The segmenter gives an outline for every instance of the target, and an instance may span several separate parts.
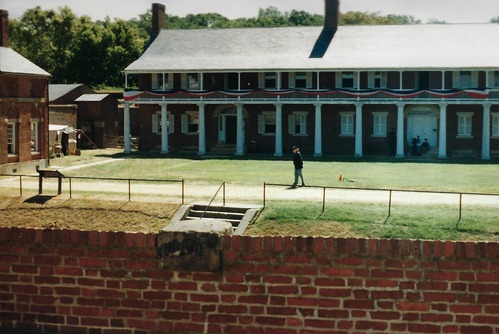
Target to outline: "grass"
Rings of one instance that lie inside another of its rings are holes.
[[[458,212],[455,206],[445,205],[396,205],[388,217],[387,205],[372,203],[353,204],[349,203],[340,203],[327,208],[324,212],[315,204],[302,204],[295,206],[281,202],[267,206],[256,224],[251,225],[246,233],[260,235],[291,235],[296,236],[311,235],[349,237],[421,239],[444,240],[499,240],[499,223],[494,210],[489,207],[480,207],[476,206],[466,211],[463,218],[459,221]]]
[[[307,184],[325,186],[348,186],[360,188],[376,188],[466,192],[497,193],[499,188],[499,167],[491,162],[453,163],[446,161],[415,163],[395,159],[391,162],[371,162],[360,159],[352,161],[314,160],[305,161],[304,175]],[[52,164],[58,166],[70,166],[82,159],[87,162],[109,159],[117,159],[115,163],[92,166],[64,173],[69,176],[90,176],[161,179],[185,179],[191,182],[212,183],[219,183],[223,182],[248,185],[261,185],[265,182],[290,184],[293,180],[293,168],[290,156],[277,159],[240,158],[236,159],[203,159],[196,156],[181,158],[147,153],[121,154],[121,150],[110,150],[104,152],[100,150],[82,151],[82,157],[66,157],[52,160]],[[355,182],[347,183],[338,181],[339,175]]]
[[[328,203],[323,214],[321,201],[295,200],[273,198],[257,221],[247,230],[247,234],[349,236],[387,238],[407,238],[461,240],[499,240],[499,220],[496,216],[497,205],[466,205],[459,220],[458,205],[430,204],[426,206],[394,203],[389,216],[387,203]],[[409,162],[397,159],[377,161],[367,158],[352,160],[314,159],[305,155],[304,177],[308,185],[360,188],[418,190],[440,192],[485,193],[498,194],[499,185],[499,167],[492,162],[452,160],[424,162]],[[150,153],[134,153],[130,155],[123,155],[120,150],[82,151],[82,157],[66,157],[52,161],[53,166],[65,166],[114,159],[113,163],[95,165],[65,172],[66,176],[92,176],[103,177],[184,180],[190,184],[217,185],[224,181],[228,184],[261,187],[263,183],[291,184],[293,177],[293,169],[290,156],[279,158],[268,157],[258,158],[236,157],[229,159],[202,158],[195,155],[188,157]],[[353,182],[339,182],[339,175],[348,180]]]

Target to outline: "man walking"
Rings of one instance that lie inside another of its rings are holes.
[[[303,168],[303,161],[302,156],[298,147],[297,146],[293,146],[292,148],[294,156],[293,157],[293,162],[295,170],[294,177],[295,177],[293,187],[296,187],[298,182],[298,178],[302,179],[301,180],[301,187],[305,186],[304,180],[302,172]]]

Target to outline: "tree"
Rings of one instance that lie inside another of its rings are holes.
[[[387,25],[410,24],[417,24],[421,23],[420,21],[415,19],[413,16],[401,15],[392,15],[382,16],[378,13],[366,12],[347,12],[347,13],[340,15],[340,25]]]
[[[76,31],[74,28],[77,20],[75,16],[68,7],[61,8],[59,14],[52,10],[44,11],[39,7],[36,7],[25,12],[19,21],[10,21],[11,35],[11,47],[18,52],[53,75],[53,81],[64,81],[65,76],[68,63],[73,56],[73,51],[72,44],[76,36]]]
[[[111,21],[108,17],[104,22],[92,22],[88,16],[77,18],[68,7],[61,8],[59,13],[52,10],[44,11],[39,6],[25,12],[19,21],[15,20],[10,21],[11,31],[11,47],[18,52],[52,74],[52,83],[82,83],[92,86],[122,86],[123,82],[122,70],[139,56],[148,38],[144,38],[145,32],[141,32],[138,22],[129,23],[122,20]]]
[[[490,22],[493,23],[499,23],[499,16],[495,16],[497,17],[492,18]]]

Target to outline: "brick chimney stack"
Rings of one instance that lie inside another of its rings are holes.
[[[325,22],[324,29],[334,31],[336,31],[338,27],[339,23],[339,4],[340,0],[325,0]]]
[[[8,47],[9,41],[9,32],[8,15],[8,11],[4,10],[0,10],[0,46],[4,47]]]
[[[165,11],[165,6],[162,4],[157,3],[153,3],[152,8],[152,34],[153,36],[157,36],[161,30],[165,28],[165,20],[166,16]]]

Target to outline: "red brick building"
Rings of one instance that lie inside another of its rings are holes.
[[[8,23],[8,12],[0,9],[0,150],[0,171],[4,173],[18,172],[22,170],[34,170],[36,166],[45,167],[48,162],[48,82],[51,75],[8,47],[9,34]]]
[[[178,30],[164,29],[165,15],[163,5],[153,4],[153,39],[142,55],[125,69],[125,75],[138,77],[139,89],[125,89],[125,111],[133,105],[139,105],[141,121],[140,150],[160,149],[163,153],[194,148],[200,155],[214,153],[222,146],[231,148],[233,154],[243,155],[249,152],[265,152],[280,156],[289,152],[292,145],[300,146],[303,154],[324,155],[342,155],[360,157],[367,155],[394,155],[400,158],[420,153],[420,144],[427,137],[430,147],[429,154],[442,159],[450,156],[469,155],[488,160],[499,152],[499,24],[434,24],[359,26],[338,26],[339,0],[325,0],[325,25],[321,27],[305,27]],[[125,133],[129,131],[125,112]]]
[[[69,139],[74,139],[78,141],[77,146],[82,149],[113,147],[118,146],[123,127],[122,122],[123,117],[118,108],[118,101],[116,97],[111,94],[103,94],[97,93],[89,87],[83,84],[52,84],[49,86],[50,92],[50,123],[51,127],[50,136],[51,145],[55,145],[55,137],[60,141],[61,137],[56,134],[66,127],[70,127],[77,131],[69,133]]]

